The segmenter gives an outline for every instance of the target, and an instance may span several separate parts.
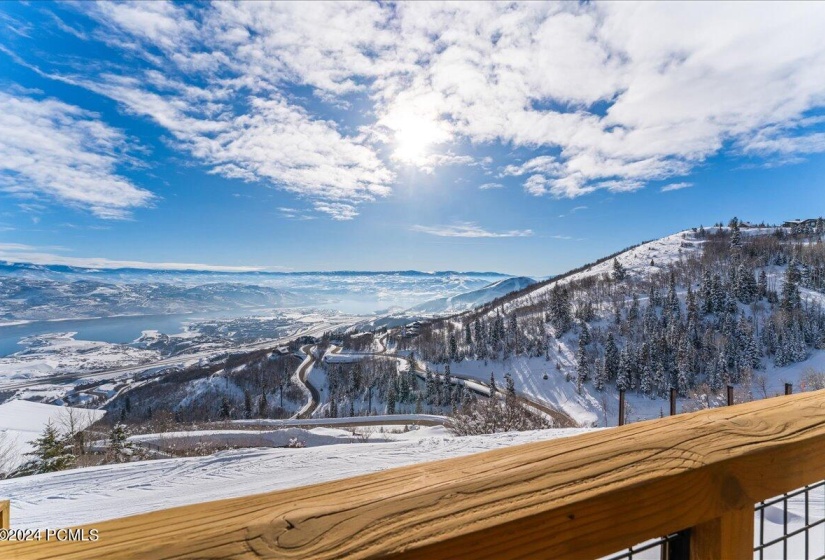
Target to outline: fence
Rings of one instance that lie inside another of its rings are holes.
[[[94,524],[101,536],[97,543],[9,543],[0,548],[2,558],[258,558],[341,558],[392,557],[405,558],[598,558],[663,535],[682,533],[689,559],[746,558],[754,556],[754,505],[825,479],[825,391],[779,397],[632,424],[564,439],[533,443],[294,489],[175,508]]]

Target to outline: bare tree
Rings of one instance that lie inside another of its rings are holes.
[[[17,438],[5,430],[0,432],[0,479],[7,478],[20,462],[20,456],[17,444]]]

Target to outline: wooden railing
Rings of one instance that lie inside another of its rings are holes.
[[[638,423],[564,439],[528,444],[300,488],[175,508],[89,525],[101,535],[97,543],[12,543],[0,547],[1,558],[109,559],[114,558],[359,558],[393,556],[407,558],[591,558],[609,554],[650,538],[690,528],[690,557],[697,559],[753,557],[754,503],[825,478],[825,391],[769,399]]]
[[[10,504],[9,500],[0,500],[0,529],[10,529]]]

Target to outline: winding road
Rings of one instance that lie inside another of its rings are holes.
[[[537,410],[552,418],[556,427],[562,428],[579,427],[578,423],[565,413],[561,411],[551,407],[544,403],[536,400],[521,392],[516,392],[516,397],[523,405]],[[482,380],[477,377],[451,372],[452,383],[454,384],[460,381],[469,382],[486,388],[486,391],[480,390],[465,383],[466,388],[478,394],[489,398],[491,395],[491,390],[488,382]],[[419,366],[416,361],[413,372],[422,380],[426,380],[426,371]],[[497,388],[496,393],[499,398],[504,397],[504,393]],[[434,374],[440,376],[443,380],[444,374]]]
[[[309,357],[299,367],[296,373],[297,380],[308,389],[311,395],[311,400],[292,418],[310,418],[320,402],[320,392],[306,380],[311,368],[317,361],[310,351],[315,349],[315,346],[308,352],[309,345],[301,349]],[[517,392],[516,397],[524,405],[548,416],[554,421],[555,426],[561,428],[578,427],[578,423],[567,414],[541,401],[536,400],[521,392]],[[477,394],[489,398],[491,394],[489,383],[476,377],[457,373],[451,373],[453,384],[464,382],[465,387]],[[388,336],[388,332],[376,339],[380,349],[374,352],[362,354],[366,356],[392,356],[397,357],[395,353],[389,351],[386,343]],[[413,373],[422,380],[426,380],[426,371],[416,362],[413,366]],[[341,352],[342,348],[338,346],[332,345],[328,353],[337,354]],[[497,388],[496,392],[497,398],[502,398],[505,394]],[[443,374],[438,374],[443,379]],[[470,386],[465,382],[471,382]],[[483,389],[476,387],[480,385]]]
[[[99,371],[55,375],[8,382],[0,382],[0,391],[9,391],[38,385],[51,384],[62,384],[80,380],[102,380],[125,374],[138,373],[153,369],[181,365],[194,360],[211,357],[224,352],[245,352],[275,348],[303,336],[310,336],[322,333],[335,325],[330,322],[309,329],[294,333],[286,337],[220,350],[211,350],[176,356],[138,365]]]
[[[311,345],[305,345],[300,349],[306,356],[305,360],[299,365],[294,376],[295,381],[306,389],[310,396],[310,400],[291,418],[296,419],[306,419],[310,418],[320,403],[320,392],[307,379],[310,371],[317,361],[313,353],[317,348],[317,346]]]

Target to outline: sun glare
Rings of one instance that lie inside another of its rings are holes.
[[[407,163],[420,165],[426,162],[432,145],[444,141],[446,136],[445,131],[434,121],[425,117],[406,115],[404,117],[398,118],[394,124],[395,149],[393,153],[395,159]]]

